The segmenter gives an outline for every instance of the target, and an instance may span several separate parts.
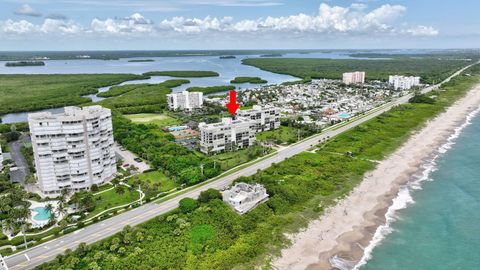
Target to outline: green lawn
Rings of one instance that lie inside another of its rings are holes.
[[[174,181],[168,178],[165,174],[160,171],[153,171],[151,172],[143,173],[132,177],[128,179],[127,183],[136,187],[141,184],[142,191],[148,196],[146,197],[151,197],[156,195],[161,192],[166,192],[173,189],[178,185]]]
[[[115,189],[93,196],[96,202],[96,206],[94,210],[89,213],[88,217],[91,217],[103,211],[113,207],[123,205],[134,201],[139,199],[139,193],[136,191],[131,192],[125,187],[125,194],[118,194]]]
[[[298,129],[291,127],[284,126],[280,126],[280,128],[273,130],[261,132],[256,134],[257,140],[262,141],[272,141],[276,144],[279,144],[288,143],[288,144],[296,142],[298,139]]]
[[[216,166],[220,166],[221,170],[224,171],[250,161],[260,156],[264,150],[259,146],[253,146],[246,149],[237,150],[239,151],[221,153],[216,155],[212,155],[211,158],[216,161]],[[270,150],[266,149],[264,154],[268,154]]]
[[[98,190],[97,192],[93,192],[96,193],[101,192],[105,190],[109,189],[113,187],[113,185],[109,183],[105,183],[105,184],[98,186]]]
[[[155,124],[160,127],[178,125],[182,123],[179,119],[177,119],[165,114],[145,113],[140,113],[142,114],[138,114],[124,115],[134,123],[150,123]]]
[[[75,74],[33,75],[25,75],[0,75],[0,114],[23,111],[30,111],[48,108],[82,104],[91,100],[80,96],[84,95],[97,93],[97,88],[117,84],[130,80],[146,78],[146,76],[130,74]]]

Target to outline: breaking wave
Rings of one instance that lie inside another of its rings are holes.
[[[425,181],[431,181],[430,175],[437,169],[436,162],[439,156],[447,152],[454,145],[456,140],[460,135],[464,128],[471,124],[472,119],[480,112],[480,107],[470,113],[466,118],[466,121],[455,129],[453,133],[447,140],[447,142],[440,146],[432,157],[432,158],[423,163],[421,173],[414,175],[413,180],[400,188],[397,196],[393,199],[393,203],[388,209],[385,215],[386,222],[377,228],[372,239],[368,245],[364,250],[364,254],[357,264],[349,268],[341,268],[347,266],[340,264],[337,266],[332,264],[332,259],[330,262],[332,266],[342,270],[352,269],[353,270],[357,270],[364,265],[371,259],[374,248],[380,244],[385,237],[393,231],[391,224],[398,219],[397,211],[405,208],[414,203],[414,201],[411,195],[411,191],[416,190],[421,190],[421,184]],[[334,263],[339,262],[337,259],[333,260]]]

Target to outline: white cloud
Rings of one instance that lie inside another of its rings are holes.
[[[360,35],[364,36],[387,35],[432,36],[439,34],[437,30],[430,26],[408,26],[408,24],[394,23],[407,11],[403,5],[382,5],[377,8],[368,10],[364,4],[358,4],[347,7],[335,6],[322,3],[315,15],[301,14],[286,16],[251,19],[235,21],[232,17],[217,18],[208,16],[203,18],[197,18],[175,17],[156,23],[139,13],[135,13],[127,17],[119,18],[93,19],[88,27],[83,27],[75,22],[51,18],[47,18],[41,25],[35,25],[25,20],[0,22],[0,33],[23,33],[32,32],[52,34],[56,33],[67,34],[71,33],[95,36],[95,34],[114,36],[149,36],[156,35],[160,36],[171,33],[178,35],[186,34],[190,35],[214,33],[231,34],[239,33],[265,35],[270,35],[290,33],[313,37],[347,34],[351,36]],[[238,3],[243,2],[259,3],[265,1],[247,0],[229,0],[228,3]],[[18,31],[14,28],[18,25]]]
[[[65,22],[65,21],[46,18],[42,24],[35,25],[25,20],[16,21],[10,20],[5,21],[0,23],[0,34],[2,33],[12,35],[21,35],[44,34],[77,34],[83,32],[82,26],[72,21]]]
[[[430,26],[427,26],[419,25],[410,28],[405,31],[406,32],[414,36],[435,36],[439,34],[439,31]]]
[[[55,33],[66,34],[77,34],[82,32],[84,28],[80,25],[75,23],[76,22],[70,21],[66,22],[62,20],[50,19],[48,17],[40,27],[39,31],[45,33],[52,33],[57,34]]]
[[[172,19],[162,21],[160,25],[164,30],[169,28],[174,31],[186,33],[208,31],[243,32],[289,31],[319,33],[363,33],[394,32],[395,28],[387,23],[394,21],[406,11],[405,7],[398,5],[384,5],[367,13],[360,12],[358,8],[352,9],[347,7],[333,6],[322,3],[319,8],[318,15],[312,15],[300,14],[281,17],[268,17],[264,19],[248,20],[242,20],[234,23],[232,18],[228,17],[220,19],[208,17],[201,19],[196,18],[190,19],[182,17],[176,17]],[[191,25],[194,21],[195,25]]]
[[[366,4],[362,3],[352,3],[350,7],[351,9],[356,10],[365,10],[368,6]]]
[[[130,16],[120,19],[113,19],[109,18],[104,20],[101,20],[96,18],[92,20],[89,31],[94,32],[104,33],[111,34],[119,34],[123,35],[133,33],[149,33],[154,31],[153,22],[147,19],[140,14],[136,13]]]
[[[36,31],[36,26],[26,20],[14,21],[10,19],[0,24],[1,28],[0,28],[2,33],[3,32],[9,34],[23,34],[30,33]]]
[[[43,15],[39,12],[33,9],[30,5],[26,4],[23,4],[22,6],[18,8],[15,12],[15,14],[20,15],[36,17],[39,17]]]
[[[172,30],[176,32],[187,33],[198,33],[208,31],[225,31],[230,24],[233,19],[232,17],[225,17],[220,19],[207,16],[203,19],[196,18],[190,19],[182,17],[175,17],[170,20],[164,20],[159,24],[159,28],[165,31]]]

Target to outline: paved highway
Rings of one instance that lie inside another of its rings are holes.
[[[95,242],[108,237],[122,230],[125,225],[135,226],[174,209],[178,207],[178,202],[183,198],[187,197],[196,198],[200,192],[212,188],[219,189],[231,183],[239,177],[253,175],[259,170],[265,169],[269,167],[274,163],[278,163],[284,160],[307,150],[313,145],[317,144],[323,140],[337,135],[377,116],[384,112],[389,110],[394,106],[408,102],[412,95],[410,94],[397,99],[387,104],[380,107],[364,117],[351,121],[347,124],[336,129],[330,129],[281,150],[269,157],[235,172],[203,185],[192,188],[188,191],[175,197],[160,203],[150,203],[95,224],[86,227],[82,229],[10,256],[5,259],[10,270],[16,270],[31,269],[43,263],[50,261],[67,249],[73,250],[81,243],[91,244]],[[431,91],[460,73],[472,65],[470,65],[458,71],[441,83],[424,89],[422,92],[426,92]]]

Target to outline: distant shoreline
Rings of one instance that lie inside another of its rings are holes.
[[[15,62],[9,62],[5,63],[5,66],[8,67],[16,67],[33,66],[45,66],[45,62],[41,61],[19,61]]]
[[[153,62],[156,60],[150,59],[131,59],[133,60],[128,60],[128,62]]]
[[[387,212],[392,205],[392,201],[398,196],[400,188],[408,183],[416,173],[423,170],[422,165],[437,153],[439,147],[443,145],[454,132],[456,128],[463,124],[468,115],[480,105],[480,84],[473,88],[462,98],[456,102],[445,111],[427,123],[424,128],[411,137],[397,150],[383,161],[372,171],[366,174],[363,181],[344,199],[330,208],[319,219],[312,221],[304,231],[290,236],[293,243],[289,248],[282,250],[282,256],[274,260],[273,264],[278,269],[333,269],[330,263],[330,259],[335,256],[340,257],[342,262],[352,267],[364,256],[364,248],[368,246],[379,226],[385,224]]]

